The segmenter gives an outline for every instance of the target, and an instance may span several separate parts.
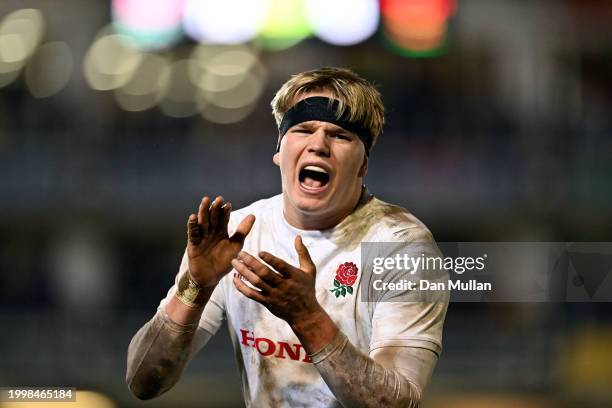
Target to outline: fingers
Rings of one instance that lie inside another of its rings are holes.
[[[232,210],[232,206],[231,202],[226,202],[222,207],[222,209],[220,217],[220,223],[218,227],[221,230],[227,231],[228,223],[229,223],[230,215]]]
[[[217,196],[213,202],[210,208],[210,227],[211,231],[215,231],[219,224],[219,218],[222,211],[222,206],[224,201],[222,196]]]
[[[277,271],[281,273],[285,277],[290,277],[296,272],[296,268],[283,260],[267,252],[263,251],[259,253],[260,258],[270,265]]]
[[[217,196],[211,204],[210,198],[206,196],[201,201],[198,209],[197,222],[201,227],[200,240],[202,239],[204,234],[221,230],[227,231],[227,226],[229,221],[232,208],[231,203],[225,203],[222,196]]]
[[[245,217],[238,226],[236,230],[230,239],[231,241],[239,243],[241,247],[246,237],[251,230],[254,224],[255,220],[255,216],[251,214]]]
[[[192,214],[188,217],[187,228],[188,242],[194,245],[198,245],[202,239],[202,228],[198,222],[198,215]]]
[[[251,255],[243,251],[238,254],[238,259],[252,271],[262,280],[271,287],[276,287],[280,282],[283,277],[279,274],[270,269],[270,268]]]
[[[241,275],[250,283],[255,287],[262,290],[262,294],[268,293],[271,287],[259,277],[255,272],[251,270],[242,262],[237,259],[232,259],[231,263],[235,270]]]
[[[207,233],[209,228],[209,216],[210,200],[208,197],[204,197],[201,201],[198,211],[197,221],[202,227],[204,233]]]
[[[294,245],[298,255],[300,268],[305,272],[311,274],[316,274],[316,268],[311,258],[308,250],[304,244],[300,235],[297,235],[294,242]]]
[[[233,278],[233,282],[237,290],[247,297],[256,301],[263,303],[265,299],[263,295],[259,292],[247,286],[239,277],[236,276]]]

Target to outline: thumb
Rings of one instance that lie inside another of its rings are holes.
[[[246,237],[251,230],[254,224],[255,220],[255,215],[249,214],[241,221],[233,235],[229,238],[233,242],[238,243],[242,246]]]
[[[301,236],[297,235],[294,242],[294,245],[298,255],[300,268],[305,272],[312,276],[316,276],[316,267],[311,258],[307,248],[303,243]]]

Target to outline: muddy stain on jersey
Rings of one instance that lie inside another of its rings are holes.
[[[390,224],[395,221],[405,221],[407,211],[401,207],[385,203],[375,198],[364,188],[362,195],[356,209],[339,224],[331,233],[330,240],[337,245],[350,251],[356,248],[370,231],[372,227],[382,220],[390,220],[386,223]]]

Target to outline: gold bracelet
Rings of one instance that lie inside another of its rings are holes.
[[[206,304],[205,292],[201,286],[193,280],[187,270],[179,280],[177,291],[175,295],[178,299],[180,301],[187,306],[193,308],[199,308]]]

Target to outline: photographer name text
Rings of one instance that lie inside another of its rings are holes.
[[[449,280],[445,282],[433,281],[422,279],[417,281],[409,280],[401,280],[392,282],[388,282],[381,280],[374,280],[372,284],[373,289],[379,291],[404,291],[408,290],[413,291],[417,290],[424,291],[447,291],[451,290],[466,291],[492,291],[492,284],[489,282],[479,282],[473,279],[465,281],[455,280]]]

